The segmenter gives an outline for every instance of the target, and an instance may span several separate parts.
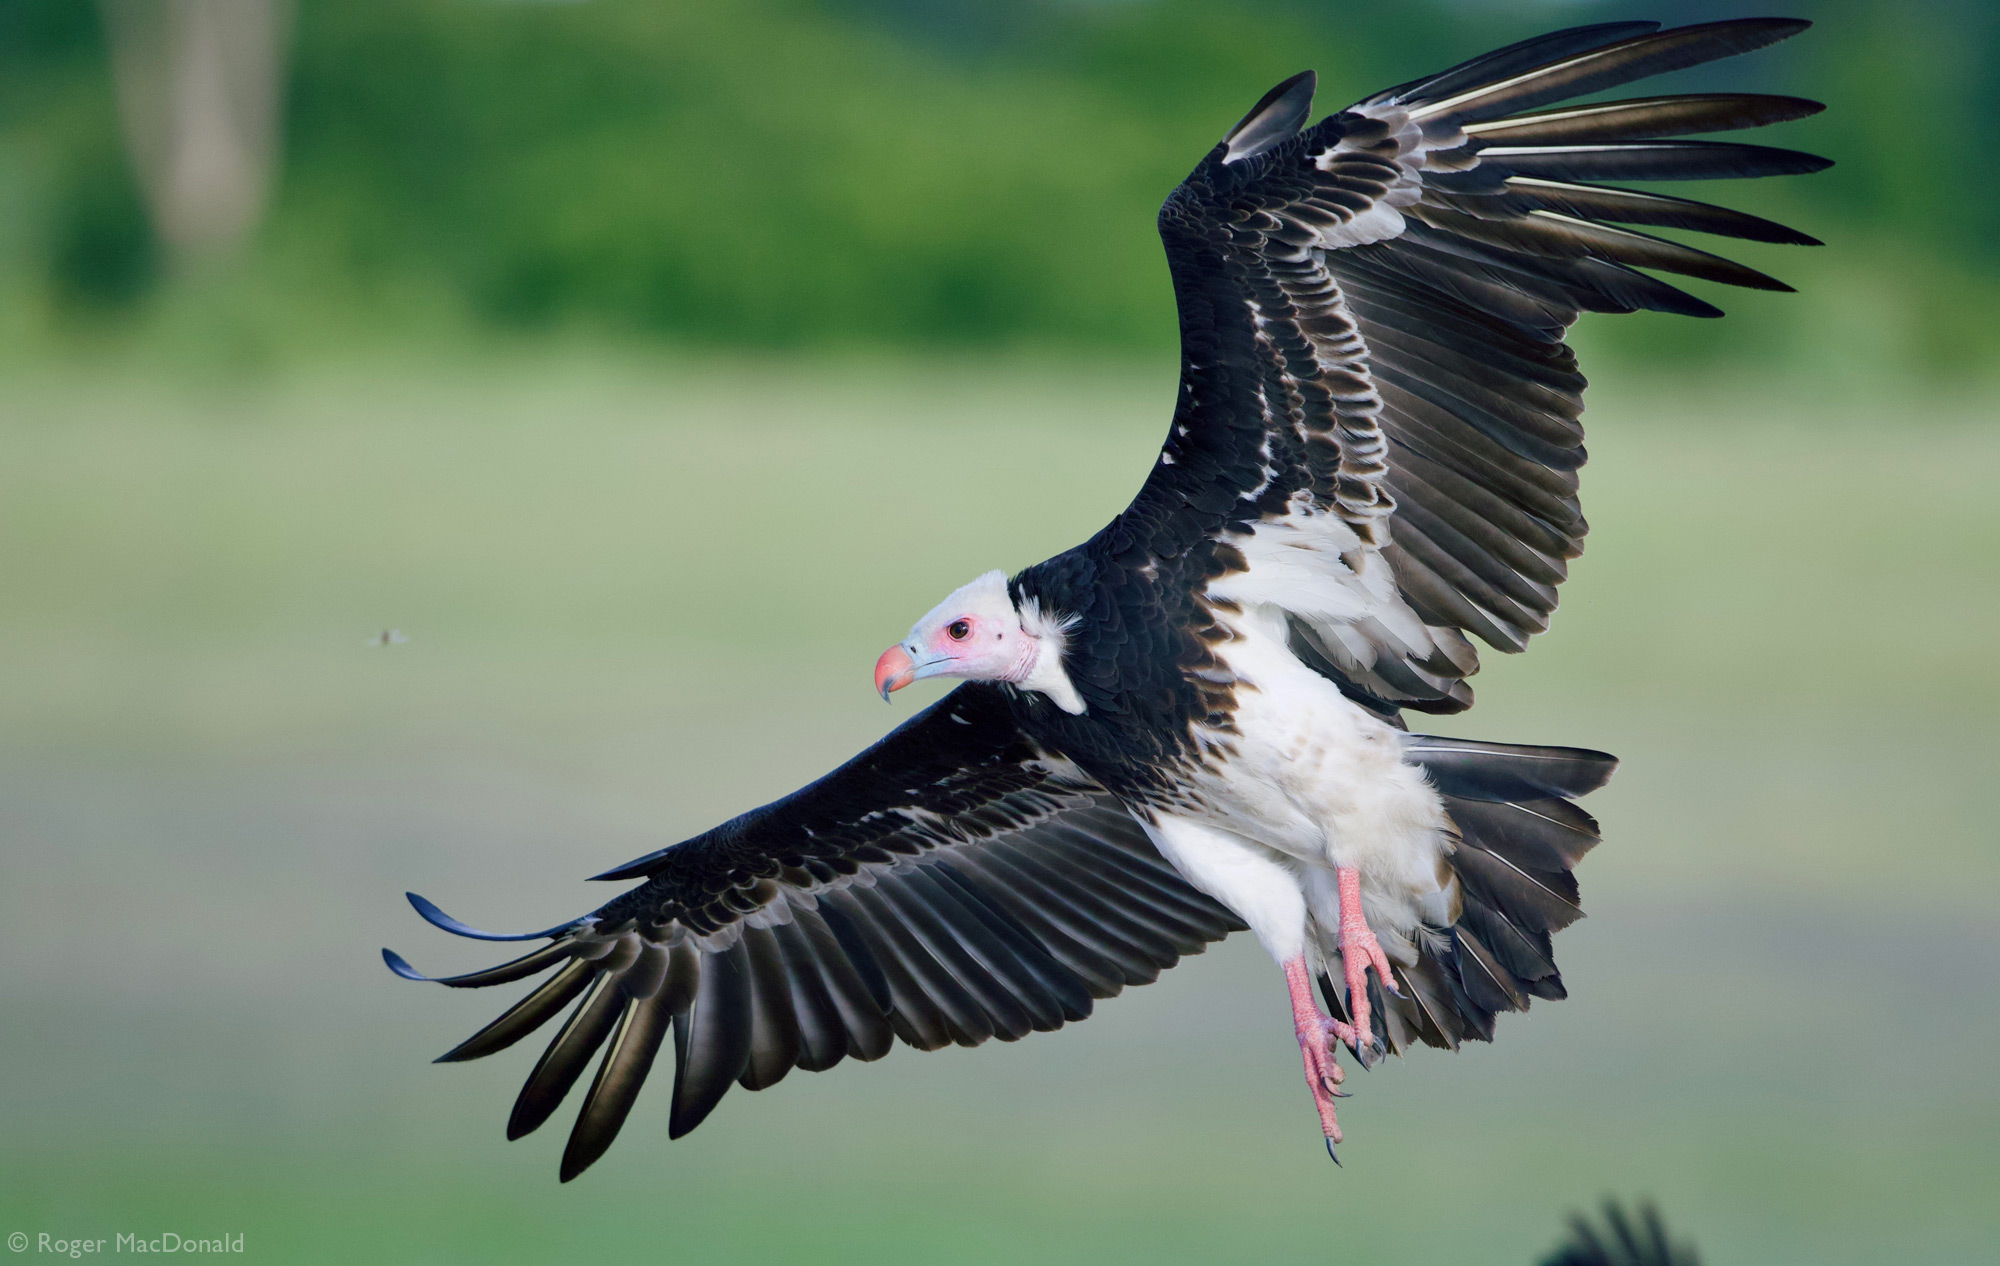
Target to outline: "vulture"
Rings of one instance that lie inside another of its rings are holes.
[[[874,665],[881,696],[931,676],[963,683],[818,782],[596,877],[638,883],[585,916],[518,937],[479,932],[411,894],[424,919],[461,937],[547,942],[502,965],[437,981],[456,990],[546,978],[440,1062],[475,1060],[511,1046],[568,1010],[511,1109],[510,1140],[542,1127],[596,1058],[559,1170],[567,1182],[605,1154],[670,1037],[672,1138],[698,1127],[733,1084],[761,1091],[799,1070],[1055,1030],[1233,932],[1249,929],[1283,971],[1310,1096],[1329,1152],[1340,1139],[1341,1048],[1365,1068],[1390,1051],[1492,1040],[1497,1015],[1566,996],[1550,935],[1582,916],[1573,870],[1600,835],[1576,799],[1606,783],[1616,761],[1602,752],[1412,733],[1406,717],[1469,708],[1479,642],[1512,653],[1545,627],[1587,529],[1578,501],[1583,379],[1564,334],[1583,312],[1721,313],[1655,273],[1767,290],[1790,288],[1740,263],[1628,225],[1811,246],[1815,239],[1761,217],[1624,184],[1817,172],[1827,161],[1795,150],[1684,137],[1793,121],[1823,108],[1794,96],[1706,93],[1573,102],[1644,78],[1755,50],[1800,32],[1806,21],[1754,18],[1677,27],[1625,20],[1547,33],[1382,92],[1313,123],[1311,71],[1273,87],[1168,196],[1158,218],[1178,307],[1182,355],[1177,401],[1163,446],[1130,506],[1084,544],[1012,574],[987,571],[944,598]],[[431,980],[385,949],[397,975]]]

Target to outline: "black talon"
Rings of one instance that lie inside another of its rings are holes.
[[[1330,1136],[1325,1138],[1326,1149],[1330,1159],[1335,1163],[1337,1167],[1342,1167],[1335,1151],[1334,1141]]]

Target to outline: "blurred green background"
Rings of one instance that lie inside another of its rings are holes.
[[[1977,0],[1790,3],[1820,26],[1787,46],[1676,80],[1818,96],[1833,108],[1769,138],[1838,159],[1827,174],[1714,193],[1828,239],[1824,249],[1739,248],[1802,295],[1717,293],[1726,322],[1643,316],[1586,322],[1593,534],[1553,628],[1525,657],[1488,656],[1477,710],[1434,727],[1491,738],[1603,746],[1627,764],[1592,804],[1608,836],[1581,873],[1592,917],[1559,940],[1572,1000],[1503,1021],[1496,1045],[1412,1056],[1358,1078],[1341,1171],[1320,1153],[1276,974],[1251,941],[1226,943],[1058,1035],[788,1078],[670,1146],[656,1089],[605,1162],[568,1187],[554,1182],[562,1128],[507,1146],[500,1126],[532,1052],[430,1067],[503,1001],[398,983],[374,955],[386,943],[437,971],[490,957],[425,928],[399,899],[411,887],[483,927],[544,926],[603,899],[580,880],[823,773],[922,701],[882,708],[865,680],[876,653],[952,585],[1068,547],[1121,508],[1147,467],[1173,399],[1173,312],[1151,217],[1169,188],[1272,81],[1315,65],[1325,108],[1553,26],[1633,14],[1689,21],[1758,11],[1714,3],[1185,3],[1178,0],[710,0],[697,4],[472,0],[5,0],[0,29],[0,1232],[241,1234],[254,1261],[476,1263],[613,1257],[672,1262],[1530,1262],[1600,1194],[1651,1194],[1714,1266],[2000,1259],[2000,928],[1991,804],[2000,739],[2000,428],[1994,427],[2000,258],[2000,12]]]

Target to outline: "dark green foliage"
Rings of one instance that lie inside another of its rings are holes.
[[[1151,219],[1162,197],[1264,88],[1304,66],[1320,70],[1325,107],[1559,23],[1642,15],[1677,21],[1741,15],[1741,5],[1679,0],[1547,7],[1418,1],[1327,5],[1296,0],[824,0],[597,0],[560,4],[494,0],[307,0],[299,14],[282,186],[245,276],[295,309],[361,312],[373,328],[402,319],[404,295],[429,294],[476,325],[535,328],[578,324],[690,342],[751,345],[1043,343],[1085,348],[1167,346],[1173,334],[1170,299]],[[1769,7],[1821,19],[1819,30],[1776,51],[1682,76],[1686,84],[1820,95],[1834,108],[1774,139],[1839,159],[1831,174],[1729,193],[1735,202],[1834,241],[1825,253],[1772,247],[1749,262],[1804,282],[1831,257],[1880,259],[1881,244],[1907,239],[1884,268],[1906,290],[1909,335],[1943,360],[1977,358],[1982,341],[1963,337],[1958,306],[1990,295],[2000,259],[1994,209],[2000,157],[1977,139],[2000,114],[2000,18],[1976,0],[1808,0]],[[0,236],[0,275],[37,282],[13,291],[83,310],[127,305],[147,294],[155,269],[130,178],[122,173],[95,8],[69,0],[14,0],[0,8],[0,202],[22,221]],[[1727,296],[1758,319],[1718,329],[1656,316],[1606,323],[1610,345],[1795,352],[1812,337],[1803,304]],[[1928,296],[1949,275],[1948,313]]]
[[[64,312],[86,317],[129,304],[146,290],[156,275],[154,245],[133,175],[119,144],[109,78],[92,6],[24,3],[0,6],[0,126],[28,169],[41,168],[37,198],[7,197],[8,205],[38,204],[35,224],[17,225],[1,240],[25,238],[38,252],[48,295]]]
[[[82,154],[59,187],[61,200],[55,207],[50,226],[48,275],[54,297],[63,307],[89,314],[126,305],[144,293],[154,279],[156,262],[153,237],[128,166],[117,148],[100,145]]]

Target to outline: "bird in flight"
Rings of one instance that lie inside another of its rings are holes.
[[[675,1057],[668,1132],[677,1139],[703,1122],[732,1084],[761,1091],[800,1068],[1054,1030],[1236,930],[1249,929],[1283,971],[1311,1098],[1329,1153],[1340,1139],[1341,1047],[1366,1067],[1387,1052],[1492,1039],[1497,1014],[1566,995],[1549,937],[1581,916],[1572,870],[1600,836],[1575,799],[1605,783],[1616,762],[1603,753],[1412,734],[1405,715],[1467,709],[1479,641],[1511,653],[1544,628],[1587,528],[1578,503],[1583,379],[1563,335],[1583,312],[1721,313],[1653,272],[1776,291],[1787,286],[1731,260],[1622,225],[1655,226],[1765,242],[1815,244],[1767,219],[1619,183],[1812,173],[1826,160],[1786,149],[1680,138],[1795,120],[1822,108],[1797,97],[1712,93],[1556,104],[1775,43],[1808,23],[1762,18],[1679,27],[1620,21],[1546,34],[1372,96],[1313,123],[1310,71],[1272,88],[1167,198],[1159,217],[1183,334],[1179,395],[1164,446],[1131,505],[1086,543],[1016,573],[987,572],[945,597],[875,664],[882,697],[924,677],[964,683],[820,781],[597,878],[642,881],[586,916],[519,937],[483,933],[410,896],[429,922],[465,937],[548,942],[501,966],[439,981],[460,989],[548,977],[441,1062],[492,1055],[571,1009],[515,1100],[508,1138],[540,1128],[602,1049],[559,1168],[569,1181],[609,1148],[670,1033]],[[428,980],[386,949],[397,974]]]

